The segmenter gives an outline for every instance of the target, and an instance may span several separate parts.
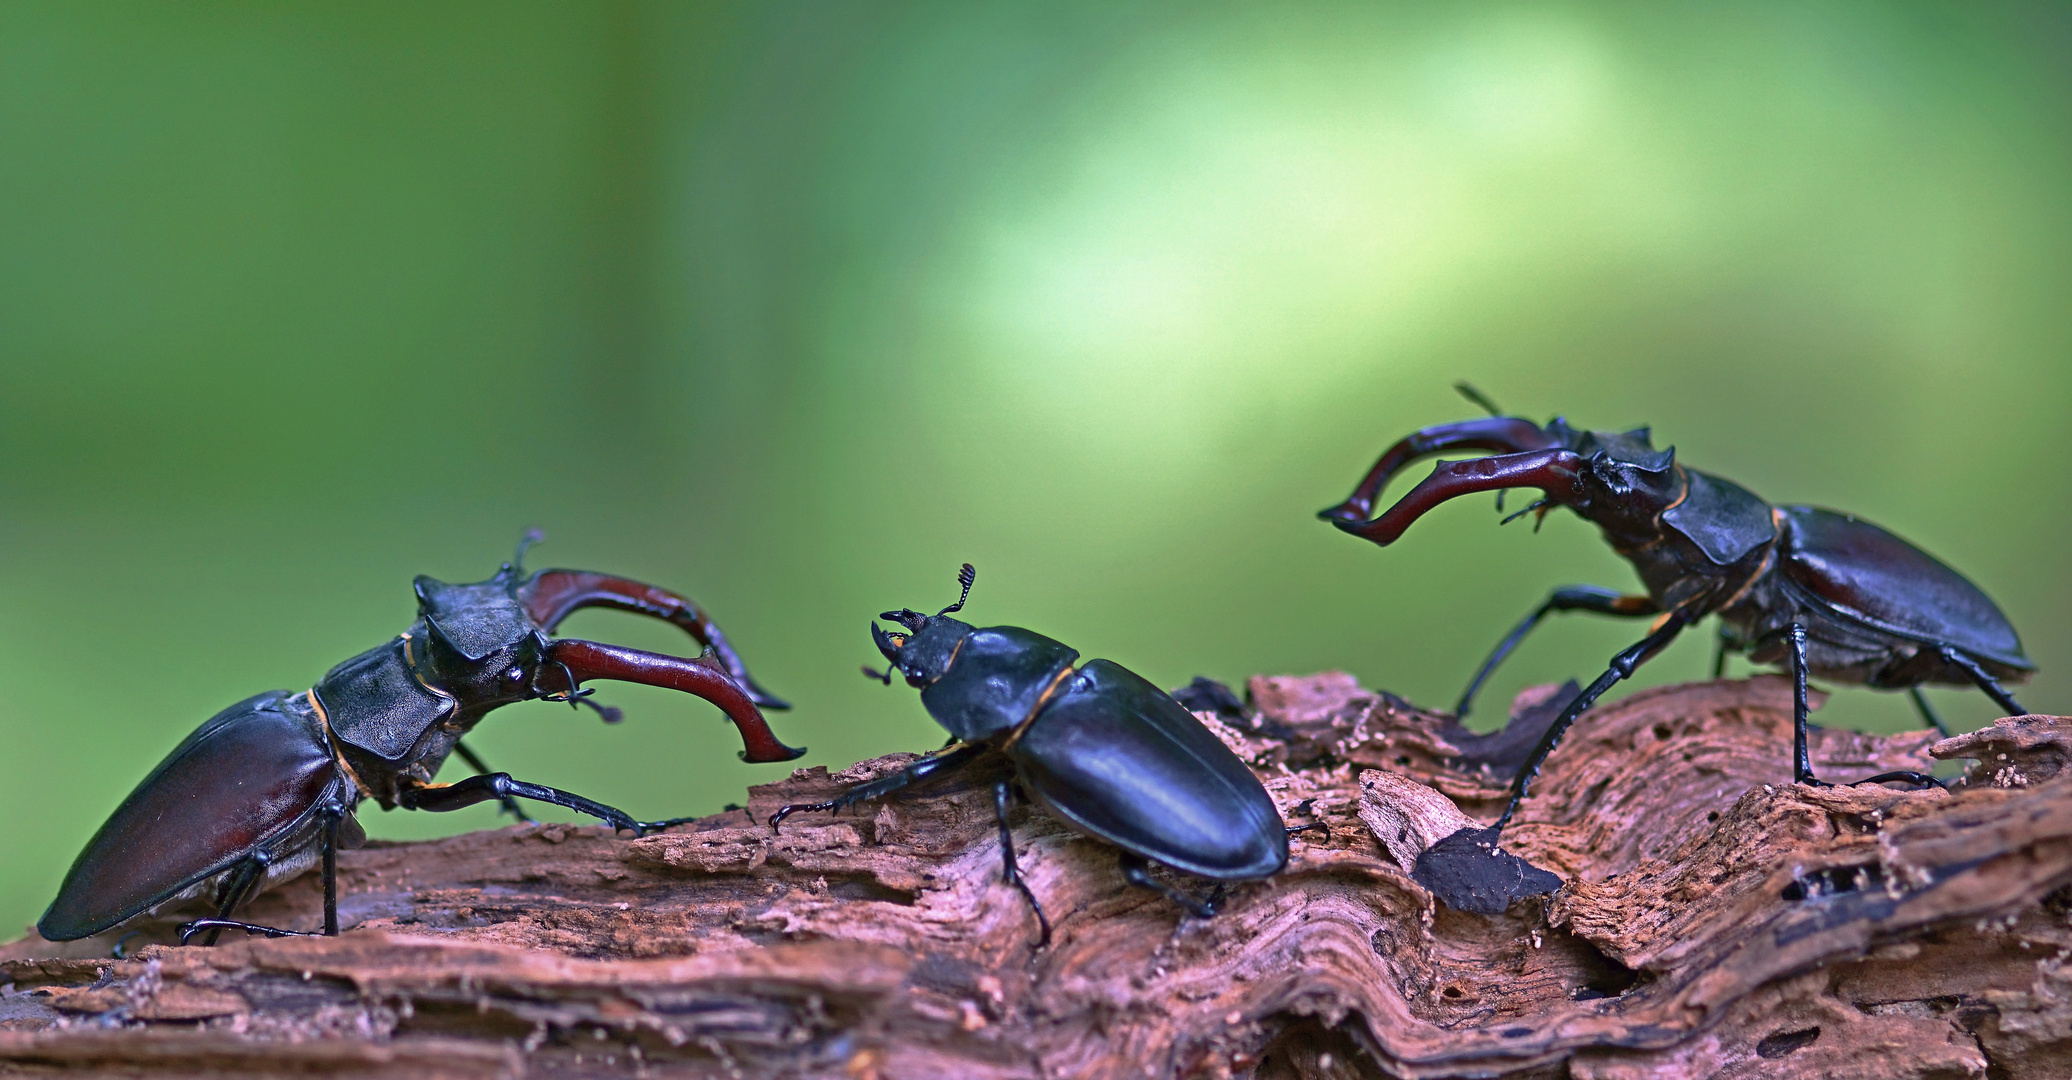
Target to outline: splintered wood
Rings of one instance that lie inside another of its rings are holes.
[[[1503,847],[1563,877],[1565,887],[1488,917],[1446,909],[1407,874],[1418,853],[1468,822],[1493,820],[1505,792],[1499,770],[1457,767],[1459,729],[1339,674],[1252,680],[1255,714],[1208,721],[1264,778],[1289,824],[1329,823],[1297,837],[1284,875],[1233,888],[1220,916],[1199,920],[1121,878],[1113,849],[1075,835],[1036,809],[1017,810],[1014,834],[1023,870],[1056,926],[1047,949],[1020,894],[1002,884],[989,773],[981,770],[838,815],[798,814],[773,834],[770,811],[900,767],[904,754],[752,789],[749,806],[637,841],[569,825],[527,826],[346,853],[341,860],[342,938],[226,941],[220,948],[166,948],[166,924],[127,940],[127,960],[109,959],[114,937],[55,945],[31,936],[0,948],[0,1071],[176,1075],[930,1077],[2072,1077],[2072,719],[2026,716],[1932,746],[1930,736],[1815,732],[1816,769],[1833,782],[1968,757],[1971,769],[1949,792],[1791,785],[1789,687],[1773,677],[1657,688],[1585,714],[1545,770]],[[259,899],[248,918],[307,929],[318,919],[318,883],[309,875]]]

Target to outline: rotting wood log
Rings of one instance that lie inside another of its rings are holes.
[[[1998,1077],[2072,1077],[2072,719],[2022,716],[1933,746],[1931,736],[1816,732],[1816,768],[1836,780],[1963,757],[1976,761],[1950,792],[1790,785],[1789,687],[1772,677],[1655,688],[1589,712],[1549,762],[1504,846],[1567,879],[1564,889],[1488,917],[1447,910],[1407,876],[1415,855],[1471,818],[1492,820],[1505,792],[1497,774],[1456,767],[1446,719],[1327,674],[1251,680],[1253,714],[1209,723],[1259,770],[1291,825],[1324,820],[1331,832],[1299,835],[1286,874],[1233,889],[1222,915],[1202,921],[1121,880],[1113,851],[1024,808],[1014,830],[1022,868],[1057,928],[1047,950],[1019,893],[1001,884],[988,774],[954,778],[836,816],[798,815],[773,835],[769,812],[903,765],[902,754],[752,789],[748,807],[635,841],[583,826],[518,826],[420,843],[374,845],[341,857],[343,937],[229,941],[214,949],[165,947],[168,923],[128,940],[128,960],[109,960],[112,937],[55,945],[32,936],[0,947],[0,1072],[276,1076],[698,1075],[840,1077]],[[250,919],[307,928],[317,921],[318,883],[306,876],[257,900]]]

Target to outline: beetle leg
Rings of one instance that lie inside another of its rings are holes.
[[[1909,687],[1908,692],[1914,704],[1926,722],[1944,738],[1952,737],[1953,733],[1928,701],[1919,686]]]
[[[1361,520],[1357,498],[1320,513],[1341,530],[1383,546],[1393,543],[1418,518],[1443,502],[1462,495],[1507,488],[1540,487],[1552,502],[1566,504],[1578,497],[1577,481],[1584,466],[1582,457],[1563,448],[1440,463],[1431,474],[1385,512],[1372,520]]]
[[[1039,942],[1031,949],[1039,949],[1049,946],[1052,934],[1050,922],[1033,892],[1018,870],[1009,820],[1011,797],[1011,782],[1003,779],[995,785],[995,806],[1003,859],[1003,879],[1021,893],[1038,919],[1041,932]]]
[[[1643,595],[1623,595],[1611,590],[1595,586],[1579,585],[1556,589],[1500,642],[1484,662],[1461,695],[1455,710],[1456,721],[1467,718],[1474,697],[1493,671],[1546,615],[1553,612],[1584,611],[1624,618],[1638,618],[1658,614],[1659,608],[1650,597]]]
[[[321,846],[321,881],[323,896],[323,929],[320,934],[249,923],[227,917],[257,890],[272,859],[258,853],[241,862],[222,890],[216,917],[189,921],[179,928],[179,942],[184,946],[202,932],[208,934],[203,946],[213,946],[224,929],[232,929],[273,938],[293,936],[337,936],[339,932],[336,862],[342,828],[348,812],[343,804],[333,802],[320,811],[323,821],[319,842]]]
[[[1947,644],[1942,644],[1937,647],[1941,656],[1945,661],[1966,671],[1978,686],[1984,692],[2011,716],[2027,715],[2027,711],[1975,660]]]
[[[1879,774],[1852,782],[1850,786],[1856,786],[1866,784],[1878,784],[1890,782],[1905,782],[1915,785],[1917,789],[1925,789],[1929,787],[1947,787],[1942,781],[1930,775],[1912,770],[1897,770]]]
[[[1495,416],[1422,429],[1405,437],[1384,453],[1346,501],[1318,513],[1320,518],[1335,521],[1358,521],[1371,515],[1374,502],[1393,475],[1418,458],[1450,449],[1479,449],[1506,454],[1555,448],[1559,444],[1540,427],[1523,418]]]
[[[1794,782],[1811,786],[1832,786],[1815,778],[1810,761],[1808,733],[1808,680],[1807,637],[1803,624],[1795,622],[1788,627],[1787,638],[1792,663],[1794,695]],[[1910,770],[1895,770],[1853,782],[1851,786],[1889,782],[1909,782],[1921,787],[1943,786],[1940,781],[1929,775]]]
[[[478,773],[488,773],[493,772],[485,762],[462,742],[456,741],[453,750],[467,765]],[[526,813],[513,798],[507,796],[500,799],[502,811],[515,817],[520,823],[529,824],[534,823],[534,819]]]
[[[1816,779],[1810,761],[1808,739],[1808,649],[1806,632],[1802,624],[1794,621],[1788,628],[1787,636],[1793,676],[1794,746],[1794,782],[1816,786],[1829,786]]]
[[[789,804],[771,814],[770,823],[775,833],[784,819],[793,813],[803,811],[836,811],[858,802],[883,796],[899,790],[939,772],[955,769],[977,758],[989,747],[983,743],[965,743],[956,748],[917,760],[899,771],[877,779],[849,787],[830,800],[805,804]]]
[[[180,945],[187,945],[194,936],[205,931],[210,935],[203,945],[213,945],[218,934],[224,929],[242,930],[249,935],[256,934],[271,938],[298,936],[321,936],[309,932],[289,930],[222,918],[206,918],[189,921],[179,928]]]
[[[1723,678],[1726,668],[1729,639],[1726,626],[1722,624],[1719,628],[1716,640],[1715,655],[1712,670],[1712,679],[1717,680]]]
[[[448,812],[493,799],[524,798],[560,806],[597,818],[616,831],[630,831],[638,835],[662,827],[663,823],[638,821],[622,810],[558,789],[515,780],[506,773],[489,773],[469,777],[453,783],[405,787],[399,793],[397,804],[405,809]]]
[[[641,836],[698,819],[694,816],[641,822],[619,809],[560,789],[515,780],[506,773],[491,773],[473,776],[451,784],[406,787],[399,794],[398,805],[406,809],[445,812],[459,809],[491,799],[522,798],[553,804],[597,818],[615,831],[629,831]]]
[[[1669,644],[1687,624],[1688,618],[1678,611],[1672,611],[1666,614],[1660,626],[1639,642],[1613,656],[1607,671],[1568,703],[1521,766],[1512,786],[1512,795],[1503,813],[1490,831],[1489,841],[1493,847],[1498,834],[1511,819],[1527,794],[1531,781],[1573,721],[1599,697],[1619,681],[1629,677],[1637,667]]]
[[[336,855],[345,812],[342,806],[334,804],[326,809],[321,864],[324,911],[324,936],[335,936],[339,934]]]
[[[607,607],[660,619],[682,628],[712,653],[759,707],[778,710],[791,708],[788,703],[762,689],[751,677],[724,634],[701,608],[689,599],[671,591],[621,577],[580,571],[553,569],[535,573],[517,592],[528,615],[550,635],[563,619],[572,612],[587,607]]]
[[[1158,893],[1199,918],[1211,918],[1217,913],[1222,898],[1219,892],[1206,899],[1198,898],[1164,884],[1149,874],[1147,860],[1128,852],[1119,852],[1121,873],[1129,884],[1148,889]]]
[[[746,747],[741,756],[748,762],[774,762],[795,759],[805,752],[803,748],[795,749],[780,743],[757,708],[753,697],[712,654],[691,659],[573,639],[554,640],[548,648],[548,659],[563,666],[576,682],[608,679],[654,685],[690,693],[719,706],[738,727]]]
[[[216,916],[212,919],[193,920],[180,928],[180,944],[185,945],[193,935],[203,929],[211,931],[203,946],[214,946],[222,928],[239,928],[247,925],[227,919],[231,912],[248,898],[262,878],[270,860],[261,854],[254,854],[238,862],[219,890]]]

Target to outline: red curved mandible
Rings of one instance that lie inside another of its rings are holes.
[[[1480,449],[1505,454],[1551,449],[1560,445],[1550,434],[1528,420],[1516,417],[1491,417],[1429,427],[1413,433],[1386,450],[1347,500],[1318,514],[1323,519],[1337,521],[1360,521],[1373,512],[1374,501],[1393,474],[1419,457],[1451,449]]]
[[[1414,521],[1439,504],[1459,496],[1484,491],[1524,487],[1540,487],[1553,501],[1573,504],[1578,496],[1577,480],[1584,463],[1580,456],[1568,450],[1554,449],[1442,463],[1426,478],[1383,514],[1369,521],[1343,517],[1329,518],[1340,530],[1385,546],[1395,541]]]
[[[750,762],[774,762],[795,759],[805,751],[788,747],[777,739],[753,701],[720,662],[708,656],[690,659],[576,639],[559,639],[551,642],[547,654],[550,661],[565,665],[577,683],[598,679],[626,681],[678,690],[698,696],[720,707],[738,728],[746,746],[741,758]]]
[[[607,607],[661,619],[682,628],[714,654],[732,676],[746,688],[759,707],[788,710],[789,704],[762,689],[754,680],[722,631],[694,601],[669,590],[613,575],[565,569],[537,571],[516,593],[529,616],[550,635],[570,613],[585,607]]]

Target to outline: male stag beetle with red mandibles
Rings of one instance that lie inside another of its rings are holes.
[[[171,902],[207,896],[216,916],[183,924],[181,942],[205,932],[210,944],[224,928],[282,937],[296,932],[231,920],[234,909],[268,885],[321,865],[324,935],[338,934],[335,853],[365,839],[351,812],[362,798],[401,808],[445,812],[493,799],[523,821],[517,797],[562,806],[639,835],[690,819],[641,822],[615,807],[492,771],[460,741],[488,711],[532,698],[592,705],[609,722],[619,713],[590,701],[581,683],[604,678],[684,691],[717,704],[739,728],[748,762],[784,761],[804,753],[778,742],[757,707],[789,708],[756,685],[718,627],[692,601],[666,590],[615,576],[559,569],[524,575],[519,563],[538,533],[528,533],[512,562],[487,581],[454,586],[422,575],[415,580],[419,617],[403,634],[336,666],[308,691],[263,693],[223,710],[189,736],[123,801],[78,857],[37,929],[53,942],[89,937]],[[706,651],[695,660],[549,635],[568,614],[585,607],[608,607],[665,620],[686,630]],[[478,773],[448,785],[432,782],[450,752]]]
[[[1559,505],[1598,525],[1613,550],[1632,564],[1647,592],[1630,596],[1587,585],[1557,589],[1501,641],[1466,687],[1455,713],[1463,718],[1490,673],[1549,612],[1581,611],[1654,621],[1650,633],[1614,657],[1607,670],[1564,707],[1515,775],[1509,802],[1494,827],[1475,838],[1489,850],[1516,811],[1538,769],[1577,716],[1691,625],[1711,614],[1720,620],[1715,676],[1727,651],[1744,652],[1755,663],[1788,663],[1794,680],[1794,773],[1796,782],[1816,784],[1807,749],[1807,676],[1882,689],[1908,689],[1928,722],[1948,734],[1917,689],[1923,683],[1976,685],[2011,715],[2025,712],[2001,685],[2021,681],[2034,671],[2010,622],[1983,592],[1951,568],[1878,526],[1835,511],[1806,506],[1774,506],[1729,480],[1680,465],[1672,448],[1656,451],[1647,428],[1618,432],[1577,430],[1559,416],[1543,427],[1499,411],[1462,383],[1457,387],[1492,416],[1417,430],[1386,450],[1348,499],[1318,515],[1343,531],[1387,547],[1424,513],[1459,495],[1512,488],[1539,488],[1545,496],[1521,512],[1542,515]],[[1494,451],[1494,456],[1445,462],[1380,516],[1372,516],[1374,502],[1391,476],[1418,458],[1455,448]],[[1935,783],[1924,774],[1896,771],[1861,780]]]

